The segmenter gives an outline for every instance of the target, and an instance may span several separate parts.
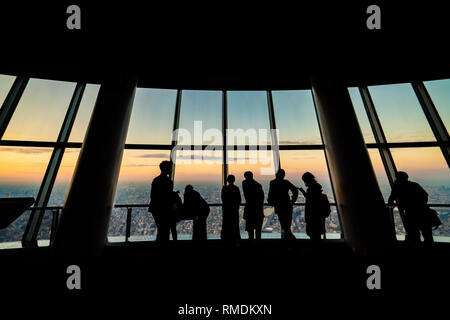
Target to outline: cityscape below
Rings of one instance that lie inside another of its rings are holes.
[[[220,239],[220,235],[222,219],[221,214],[221,186],[207,183],[194,183],[194,187],[205,199],[208,203],[213,204],[207,222],[208,239]],[[152,215],[148,212],[146,207],[134,207],[132,211],[131,228],[129,241],[153,241],[156,237],[156,227]],[[149,203],[150,185],[138,182],[119,182],[116,193],[115,204],[128,205],[145,205]],[[0,231],[0,249],[21,247],[21,239],[31,212],[29,209],[7,228]],[[108,242],[125,242],[127,208],[115,208],[112,213],[109,226],[108,237]],[[0,197],[36,197],[39,185],[10,185],[0,185]],[[280,226],[272,206],[265,206],[262,238],[280,238]],[[450,207],[435,207],[439,214],[442,224],[437,230],[433,231],[435,241],[450,242]],[[423,186],[429,194],[429,204],[445,204],[450,203],[450,188],[445,186]],[[304,208],[303,204],[294,206],[291,230],[297,238],[309,238],[305,233]],[[331,206],[331,215],[326,220],[326,239],[341,239],[340,223],[335,206]],[[38,246],[45,246],[49,245],[52,214],[52,210],[46,210],[38,236]],[[68,183],[54,186],[48,205],[50,207],[63,207],[68,188]],[[178,240],[188,240],[192,238],[192,221],[188,220],[177,223]],[[396,233],[399,240],[404,239],[405,231],[398,211],[394,209],[394,220]],[[240,210],[240,220],[241,238],[247,238],[242,206]],[[335,203],[331,187],[324,184],[323,188],[329,199],[330,203]],[[179,190],[182,199],[185,184],[175,183],[174,190]],[[261,182],[267,199],[268,183]],[[300,193],[297,203],[301,204],[306,201]],[[391,189],[382,186],[382,191]],[[389,194],[382,194],[386,200]]]

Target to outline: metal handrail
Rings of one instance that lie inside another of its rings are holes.
[[[50,233],[50,245],[52,245],[54,240],[55,232],[59,221],[59,217],[62,206],[50,206],[46,207],[30,207],[24,211],[33,210],[52,210],[52,217]],[[132,208],[147,208],[149,204],[116,204],[113,208],[127,208],[125,242],[129,242],[129,238],[131,234],[131,228]],[[450,204],[428,204],[428,206],[433,207],[450,207]],[[393,208],[398,206],[395,204],[389,207],[387,203],[386,205],[390,210],[390,217],[393,223]],[[222,203],[207,203],[211,207],[215,207],[222,206]],[[306,203],[300,203],[296,202],[298,203],[294,203],[294,206],[304,206]],[[330,206],[336,206],[336,203],[330,203]],[[263,206],[271,206],[264,202]],[[241,203],[240,206],[245,206],[245,203]]]

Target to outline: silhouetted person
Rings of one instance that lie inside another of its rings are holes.
[[[419,184],[408,180],[408,176],[406,172],[398,171],[396,174],[396,180],[388,200],[388,205],[392,206],[395,199],[397,202],[398,208],[404,212],[404,225],[406,232],[405,240],[412,244],[417,244],[421,242],[420,237],[420,233],[421,231],[426,245],[433,243],[432,228],[427,218],[427,212],[428,208],[427,204],[428,200],[428,194]]]
[[[314,176],[309,172],[307,172],[302,175],[302,179],[304,182],[307,188],[306,192],[303,188],[298,188],[303,194],[305,198],[305,214],[306,232],[312,241],[316,241],[321,240],[321,235],[325,230],[325,218],[322,211],[322,188],[320,184],[316,181]]]
[[[253,173],[249,171],[244,173],[245,180],[242,182],[242,186],[245,199],[244,218],[246,221],[246,230],[248,233],[249,240],[253,240],[256,235],[256,240],[261,240],[261,232],[264,216],[263,208],[264,198],[264,192],[260,183],[259,183],[253,179]]]
[[[296,187],[289,181],[284,179],[285,175],[285,171],[280,168],[276,174],[276,178],[270,182],[270,185],[268,197],[268,204],[274,206],[275,213],[278,217],[282,231],[282,239],[295,239],[295,238],[290,229],[292,220],[292,216],[293,206],[298,196],[298,191]],[[292,194],[292,199],[289,194],[290,190]]]
[[[235,179],[234,175],[229,175],[227,178],[228,185],[223,186],[221,193],[222,205],[222,222],[221,239],[230,242],[236,242],[240,240],[239,217],[239,209],[241,202],[241,196],[239,188],[235,184],[234,186]]]
[[[176,195],[173,191],[173,181],[169,178],[172,171],[172,163],[169,161],[162,161],[159,166],[161,171],[161,174],[155,178],[152,183],[151,189],[150,202],[148,211],[152,213],[157,227],[157,241],[169,241],[169,230],[172,230],[172,235],[174,240],[177,240],[176,229],[176,222],[174,218],[174,210],[177,204]]]
[[[185,188],[183,208],[185,215],[193,218],[193,234],[192,239],[196,241],[207,240],[207,218],[209,214],[210,210],[208,203],[204,199],[200,194],[200,193],[195,190],[192,185],[187,185]]]

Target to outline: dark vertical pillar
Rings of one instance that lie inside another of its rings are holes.
[[[326,156],[335,192],[336,199],[341,218],[345,241],[356,251],[364,253],[377,253],[395,242],[395,233],[386,208],[363,138],[349,94],[345,85],[334,79],[326,78],[312,78],[312,90],[317,114],[325,148]]]
[[[106,242],[109,221],[113,205],[114,198],[132,107],[137,81],[137,77],[129,75],[115,75],[102,83],[89,124],[64,206],[55,239],[55,246],[60,253],[67,254],[94,255],[101,252]]]

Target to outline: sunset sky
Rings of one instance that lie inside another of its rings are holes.
[[[9,140],[55,141],[57,137],[76,83],[31,79],[20,101],[3,138]],[[434,137],[411,87],[408,83],[395,85],[369,87],[386,136],[389,142],[418,141],[435,141]],[[171,138],[176,97],[176,90],[149,89],[137,89],[126,143],[170,144]],[[280,129],[279,136],[280,144],[321,144],[320,135],[310,90],[291,91],[273,91],[273,97],[276,125]],[[40,183],[52,152],[51,148],[19,147],[1,146],[0,151],[0,183]],[[450,174],[439,147],[396,149],[391,150],[398,169],[408,171],[411,177],[417,180],[440,183],[449,186]],[[222,129],[222,91],[195,91],[185,90],[182,95],[180,119],[180,127],[192,132],[194,121],[202,121],[203,130],[211,128]],[[228,95],[228,128],[246,128],[269,129],[266,92],[244,92],[230,91]],[[193,154],[195,159],[205,157],[198,163],[189,164],[183,163],[189,155],[178,152],[175,182],[200,181],[220,184],[222,180],[222,151],[208,152],[197,152]],[[159,172],[158,163],[169,158],[169,151],[125,150],[120,175],[120,181],[151,181]],[[323,150],[309,151],[280,151],[281,165],[287,172],[287,177],[300,183],[300,176],[305,171],[311,171],[321,180],[328,181],[328,174]],[[82,142],[92,109],[99,89],[99,85],[87,85],[69,141]],[[450,80],[425,82],[425,84],[445,123],[450,123]],[[251,170],[263,181],[273,179],[273,173],[260,176],[261,168],[270,168],[267,159],[273,159],[272,153],[268,152],[269,156],[265,158],[248,154],[238,156],[248,162],[229,164],[229,172],[240,178],[245,170]],[[357,88],[349,88],[350,92],[365,140],[369,143],[374,141]],[[68,149],[65,153],[57,179],[57,183],[69,183],[80,150]],[[380,183],[387,179],[377,150],[368,150]],[[0,75],[0,100],[4,99],[13,82],[15,77]],[[236,155],[232,152],[228,153],[229,160]],[[202,139],[203,144],[210,142]]]

